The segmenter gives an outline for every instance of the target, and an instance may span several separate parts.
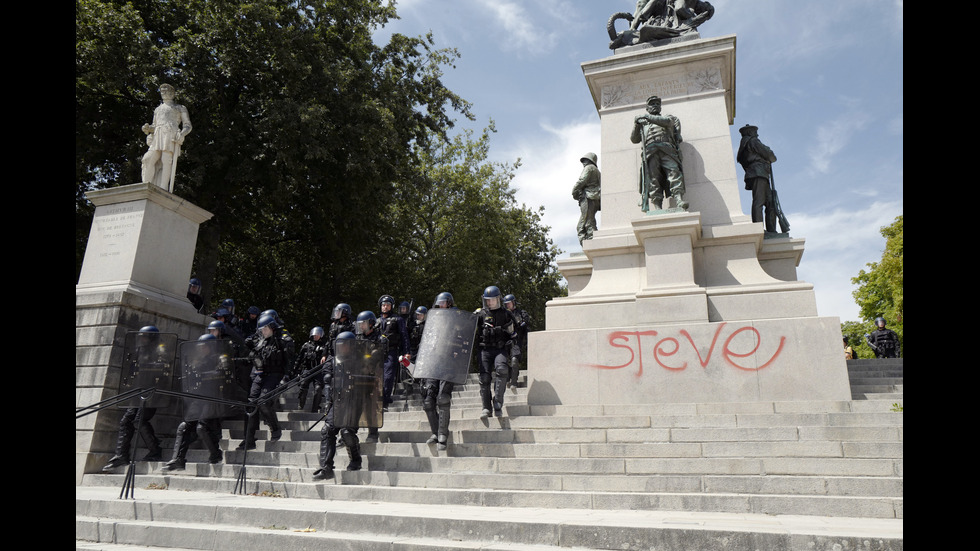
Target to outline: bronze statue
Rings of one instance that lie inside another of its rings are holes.
[[[588,152],[580,160],[583,166],[582,173],[573,188],[572,196],[579,204],[581,213],[577,228],[580,244],[585,240],[592,239],[593,232],[597,230],[596,214],[601,208],[600,198],[601,194],[601,174],[597,167],[597,157],[595,153]]]
[[[192,128],[187,108],[174,102],[175,90],[170,84],[162,84],[159,89],[163,101],[154,111],[152,124],[143,124],[142,130],[147,136],[148,150],[142,159],[142,182],[154,184],[172,193],[174,188],[174,180],[177,159],[180,153],[180,147],[186,135],[191,132]]]
[[[753,222],[763,222],[767,233],[776,233],[776,223],[777,217],[784,233],[789,231],[789,225],[779,206],[772,180],[771,164],[776,161],[776,157],[770,148],[761,142],[758,137],[758,127],[747,124],[738,130],[742,136],[736,158],[744,171],[745,189],[752,191],[752,199],[751,214]]]
[[[678,208],[687,210],[690,204],[682,199],[686,191],[684,181],[681,155],[679,147],[682,141],[680,120],[674,115],[661,115],[661,99],[657,96],[651,96],[647,101],[647,114],[637,116],[634,121],[634,125],[630,139],[634,143],[642,143],[642,159],[640,173],[639,189],[641,196],[640,207],[643,212],[649,212],[649,200],[653,200],[655,210],[662,210],[664,196],[672,196]]]
[[[714,8],[709,2],[698,0],[637,0],[636,11],[632,14],[622,12],[614,14],[607,22],[607,31],[611,40],[609,48],[614,49],[622,47],[678,37],[687,34],[697,33],[697,27],[714,15]],[[627,19],[631,23],[629,29],[616,33],[615,21],[619,19]]]

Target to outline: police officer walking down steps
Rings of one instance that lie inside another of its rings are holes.
[[[479,375],[480,391],[483,408],[480,418],[485,419],[490,416],[492,406],[494,415],[501,416],[506,386],[510,375],[510,367],[509,363],[519,321],[514,314],[503,306],[503,297],[498,287],[489,285],[483,293],[483,308],[477,311],[480,318],[480,325],[477,330],[477,341],[480,351],[480,370]],[[493,381],[493,394],[491,397],[491,381]]]
[[[451,405],[451,400],[454,384],[451,382],[433,378],[424,378],[421,383],[423,406],[431,431],[431,435],[425,444],[436,444],[438,450],[446,450],[448,441]],[[449,292],[443,292],[438,295],[432,309],[455,309],[453,297]],[[418,307],[423,316],[421,320],[417,319],[418,327],[424,328],[424,316],[428,311],[423,311],[424,307]],[[414,359],[418,363],[418,356]]]
[[[356,471],[361,468],[361,458],[357,433],[357,427],[338,427],[335,423],[335,403],[333,389],[335,382],[335,366],[339,357],[341,362],[351,360],[354,353],[353,343],[355,339],[354,333],[345,330],[339,334],[332,344],[332,349],[335,354],[328,358],[324,367],[323,388],[326,407],[326,413],[321,431],[321,437],[319,457],[319,469],[314,472],[313,480],[328,480],[334,478],[334,461],[337,444],[337,437],[339,433],[348,452],[350,460],[348,470]]]
[[[251,355],[253,362],[251,377],[252,382],[248,398],[249,403],[258,403],[277,387],[288,368],[288,359],[287,344],[283,342],[278,323],[273,315],[266,313],[259,318],[257,333],[259,340],[250,339],[246,341],[252,348]],[[271,431],[270,441],[277,441],[281,436],[282,432],[278,422],[273,404],[268,402],[263,402],[258,407],[258,412],[249,415],[244,439],[237,449],[252,449],[256,448],[255,437],[260,415]]]
[[[372,311],[364,311],[357,315],[355,324],[357,341],[367,341],[372,349],[371,357],[380,356],[383,360],[384,385],[383,400],[387,398],[389,376],[390,344],[387,335],[381,330],[381,323]],[[370,427],[365,443],[379,442],[379,427]],[[399,316],[393,316],[400,320]],[[397,357],[394,365],[397,365]]]
[[[323,381],[320,375],[310,377],[311,373],[317,369],[326,353],[326,343],[325,332],[322,327],[317,326],[311,330],[308,342],[304,343],[297,357],[295,364],[292,368],[292,377],[299,377],[304,379],[299,385],[298,396],[299,409],[304,410],[310,385],[313,384],[314,390],[311,412],[319,411],[323,395]]]

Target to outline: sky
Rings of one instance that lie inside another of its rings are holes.
[[[814,285],[818,315],[839,317],[843,322],[860,320],[851,281],[868,263],[880,261],[885,242],[879,230],[903,213],[903,0],[712,0],[716,14],[698,28],[704,39],[736,34],[735,123],[730,127],[734,157],[740,139],[738,128],[748,123],[759,127],[759,136],[778,156],[772,170],[781,205],[791,226],[791,237],[807,239],[797,277]],[[472,104],[475,122],[459,117],[458,128],[484,129],[493,119],[497,130],[491,141],[491,160],[509,163],[519,158],[522,164],[513,181],[518,201],[534,209],[545,206],[544,223],[551,227],[550,235],[565,257],[581,250],[575,233],[579,207],[569,194],[582,169],[578,160],[586,151],[600,152],[600,121],[580,65],[612,55],[605,23],[614,12],[634,12],[636,0],[398,0],[398,18],[376,32],[375,40],[383,43],[392,32],[415,36],[431,31],[437,48],[456,48],[460,57],[445,69],[444,84]],[[742,170],[736,167],[743,213],[749,213],[750,193],[741,188]],[[627,22],[617,21],[619,31]]]

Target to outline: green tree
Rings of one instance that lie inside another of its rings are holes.
[[[488,161],[490,140],[494,128],[492,123],[476,138],[471,130],[457,135],[448,141],[429,139],[427,148],[420,146],[413,184],[395,187],[385,225],[388,230],[369,253],[377,264],[373,272],[387,274],[383,280],[389,290],[377,289],[377,293],[399,291],[427,307],[440,291],[452,292],[459,308],[474,310],[480,306],[480,298],[485,287],[496,284],[505,293],[515,294],[523,307],[530,312],[535,329],[543,326],[545,302],[558,295],[560,278],[554,262],[560,252],[547,235],[550,228],[541,224],[541,209],[533,210],[517,203],[511,183],[520,161],[509,164]]]
[[[165,81],[177,87],[178,101],[188,107],[194,126],[178,165],[177,194],[215,214],[201,229],[194,266],[212,303],[230,295],[239,303],[273,307],[297,321],[323,314],[326,298],[358,294],[350,276],[367,272],[360,253],[377,238],[374,221],[384,215],[395,188],[413,182],[416,148],[433,139],[443,140],[457,113],[472,119],[467,102],[442,85],[442,67],[454,62],[456,51],[434,49],[432,38],[393,35],[386,45],[373,44],[371,32],[396,15],[392,3],[375,0],[312,0],[308,2],[173,0],[76,0],[76,277],[79,272],[92,211],[82,196],[88,190],[136,182],[145,145],[139,128],[159,102],[158,86]]]
[[[432,48],[432,38],[394,35],[383,46],[372,42],[373,31],[396,15],[392,3],[375,0],[312,0],[308,2],[173,0],[76,0],[76,277],[80,267],[92,213],[85,191],[136,182],[145,141],[139,129],[159,102],[158,86],[167,81],[177,89],[177,101],[187,106],[195,129],[183,146],[175,193],[215,214],[200,230],[194,273],[205,282],[205,295],[212,307],[223,298],[234,298],[241,311],[250,305],[277,309],[295,333],[326,323],[333,304],[348,301],[356,311],[375,308],[378,297],[386,292],[427,306],[442,289],[453,292],[462,308],[476,309],[484,286],[495,284],[516,295],[541,326],[545,301],[561,293],[554,261],[558,253],[541,222],[541,211],[517,204],[509,184],[518,165],[488,162],[490,127],[476,138],[469,132],[450,137],[456,114],[472,119],[468,104],[442,84],[442,68],[453,64],[457,52]]]
[[[903,215],[897,217],[892,224],[881,228],[881,234],[886,240],[881,260],[867,264],[868,270],[861,270],[851,281],[859,287],[852,293],[860,309],[860,314],[863,321],[871,325],[878,316],[884,317],[888,324],[888,328],[896,332],[901,340],[903,336],[904,281],[903,276]]]

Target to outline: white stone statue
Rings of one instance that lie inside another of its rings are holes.
[[[170,84],[162,84],[159,89],[163,101],[154,111],[152,124],[143,124],[142,131],[147,134],[148,150],[142,159],[142,182],[154,184],[172,193],[174,188],[174,179],[177,159],[180,153],[181,144],[192,129],[188,111],[184,106],[174,102],[175,90]]]

